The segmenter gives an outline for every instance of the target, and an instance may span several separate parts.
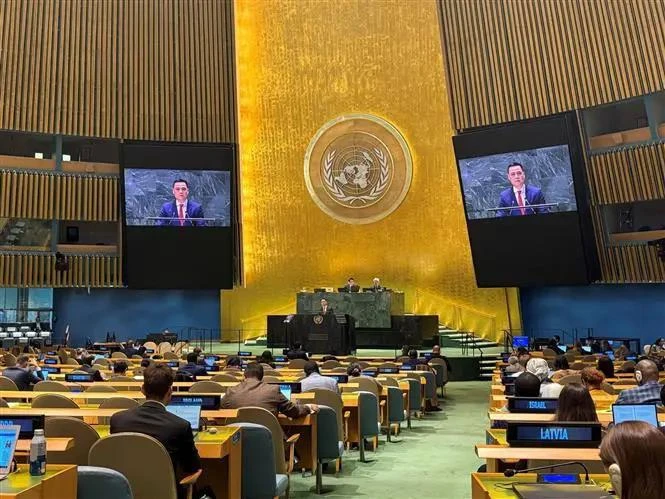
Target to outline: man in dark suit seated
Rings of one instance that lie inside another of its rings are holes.
[[[262,381],[264,372],[262,366],[257,363],[250,363],[247,367],[244,374],[245,379],[239,384],[228,389],[221,401],[221,409],[235,409],[245,407],[261,407],[275,414],[281,413],[291,418],[298,418],[318,411],[318,406],[314,404],[294,404],[281,393],[277,384],[267,384]]]
[[[95,360],[95,357],[91,355],[87,355],[77,360],[82,364],[77,369],[78,371],[82,371],[93,375],[93,381],[103,381],[104,379],[98,369],[93,369],[92,366]]]
[[[138,355],[139,354],[139,350],[135,348],[134,342],[133,340],[129,340],[126,345],[125,349],[121,351],[129,358],[130,358],[134,355]]]
[[[198,364],[198,356],[196,352],[192,352],[187,355],[187,364],[183,367],[178,370],[183,371],[192,376],[204,376],[208,374],[204,367]]]
[[[355,281],[353,277],[349,277],[346,284],[343,289],[343,292],[358,292],[360,291],[360,287],[359,285],[355,283]]]
[[[540,188],[525,183],[525,171],[523,165],[515,162],[510,164],[507,168],[508,179],[511,184],[510,188],[506,189],[500,193],[499,207],[506,207],[506,210],[499,210],[495,213],[497,217],[529,215],[549,212],[549,207],[540,207],[534,208],[530,205],[539,205],[547,203]]]
[[[176,481],[199,470],[201,466],[199,455],[194,443],[192,429],[188,421],[167,412],[166,407],[171,398],[174,375],[172,370],[166,364],[156,364],[148,367],[143,371],[144,381],[141,389],[147,400],[139,407],[116,413],[111,417],[110,426],[110,434],[125,432],[136,432],[148,435],[158,440],[166,449],[170,456],[175,471]],[[179,497],[184,497],[183,491],[179,489]]]
[[[430,357],[430,359],[438,358],[443,359],[446,365],[448,373],[452,373],[452,369],[448,358],[440,353],[440,346],[435,344],[432,348],[432,353]],[[426,362],[429,364],[429,361]]]
[[[309,360],[308,356],[306,351],[302,349],[301,343],[294,343],[293,347],[287,351],[287,358],[290,360],[296,359],[300,359]]]
[[[158,220],[157,225],[166,226],[201,226],[205,225],[205,221],[199,221],[193,220],[204,218],[204,214],[202,205],[194,201],[188,199],[189,192],[188,187],[188,182],[183,179],[178,179],[174,181],[172,190],[175,201],[164,203],[159,214],[160,219]]]
[[[2,375],[12,380],[17,386],[19,390],[24,391],[32,390],[33,385],[42,380],[41,370],[34,359],[27,355],[20,355],[17,359],[15,366],[7,367],[2,373]]]

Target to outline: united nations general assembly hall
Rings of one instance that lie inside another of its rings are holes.
[[[0,0],[0,499],[665,499],[665,0]]]

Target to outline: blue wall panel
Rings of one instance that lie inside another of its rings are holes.
[[[650,343],[656,338],[665,335],[665,284],[636,284],[634,285],[598,285],[569,287],[524,288],[520,290],[523,326],[528,333],[535,330],[560,328],[569,331],[573,328],[593,328],[595,336],[633,337],[640,338],[643,345]]]
[[[117,289],[91,289],[89,294],[85,289],[54,289],[54,310],[57,321],[54,326],[57,342],[62,338],[66,325],[70,324],[70,344],[78,346],[83,344],[88,336],[94,341],[104,340],[107,331],[115,332],[118,341],[130,338],[145,337],[146,333],[162,331],[166,328],[177,333],[184,327],[189,326],[203,328],[220,329],[220,293],[215,290],[139,290]]]

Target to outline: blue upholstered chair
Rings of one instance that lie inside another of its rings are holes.
[[[335,461],[342,457],[343,451],[343,442],[339,440],[338,418],[334,409],[326,406],[319,406],[319,412],[317,416],[318,429],[317,432],[317,453],[316,486],[316,494],[322,494],[322,466],[327,463]]]
[[[270,430],[264,426],[252,423],[234,423],[228,426],[234,426],[242,428],[242,480],[241,484],[242,492],[241,499],[270,499],[284,495],[289,498],[289,480],[287,474],[277,474],[274,453],[272,436]]]
[[[379,435],[379,407],[377,399],[374,394],[369,392],[359,391],[358,396],[359,428],[359,439],[360,461],[365,463],[365,439],[373,439]]]
[[[78,466],[77,499],[133,499],[132,490],[126,477],[117,471],[108,468],[89,466]]]

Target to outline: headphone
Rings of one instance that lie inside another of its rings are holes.
[[[643,379],[643,375],[641,371],[639,370],[635,370],[635,378],[639,386],[640,384],[641,386]]]
[[[621,470],[618,464],[614,463],[608,467],[608,472],[612,486],[614,492],[617,497],[621,497],[622,483],[622,479]]]

